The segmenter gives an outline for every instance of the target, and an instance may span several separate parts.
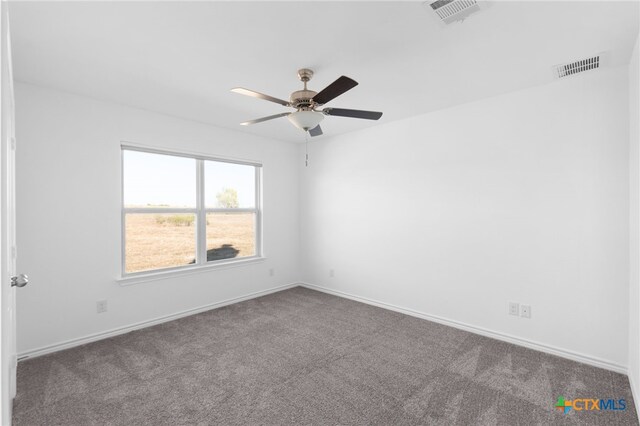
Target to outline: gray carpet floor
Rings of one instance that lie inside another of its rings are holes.
[[[299,287],[67,350],[18,363],[18,394],[14,404],[14,425],[433,425],[578,425],[616,425],[639,424],[626,376],[560,358],[405,315]],[[553,408],[559,395],[569,399],[584,397],[626,399],[626,411],[571,411],[566,415]]]

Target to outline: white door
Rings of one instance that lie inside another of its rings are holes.
[[[16,366],[17,368],[15,317],[15,292],[17,287],[26,284],[26,277],[18,275],[16,269],[15,220],[15,144],[14,121],[14,102],[8,15],[7,7],[8,3],[4,0],[0,4],[1,74],[0,97],[0,241],[0,283],[1,287],[0,294],[1,313],[0,318],[1,348],[1,369],[0,373],[1,389],[1,425],[11,425],[12,401],[16,394]]]

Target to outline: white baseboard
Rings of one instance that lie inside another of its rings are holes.
[[[240,302],[299,286],[300,284],[296,283],[292,283],[252,293],[246,295],[217,302],[153,319],[89,335],[79,338],[69,340],[31,350],[25,351],[18,354],[19,361],[44,355],[112,337],[130,332],[136,330],[152,326],[221,307]]]
[[[513,336],[449,319],[425,313],[379,301],[316,285],[307,283],[300,283],[301,286],[314,290],[364,303],[442,324],[466,331],[536,350],[575,361],[623,374],[628,375],[627,367],[622,365],[598,358],[529,340]]]

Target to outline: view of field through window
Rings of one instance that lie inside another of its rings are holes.
[[[255,249],[255,213],[209,213],[207,216],[207,226],[206,231],[207,261],[214,261],[227,258],[253,256],[256,254]]]
[[[126,215],[125,237],[126,241],[126,273],[186,265],[195,259],[196,251],[195,214],[139,214],[135,213]],[[173,218],[182,218],[181,222]]]
[[[206,209],[217,209],[206,213],[204,223],[198,224],[197,203],[196,159],[192,158],[145,152],[123,150],[125,267],[125,274],[189,265],[197,262],[198,238],[206,239],[206,255],[202,257],[203,261],[208,262],[256,255],[256,222],[257,214],[255,210],[256,172],[255,166],[240,164],[202,160],[204,175],[201,184],[204,188],[203,201]]]
[[[126,273],[138,272],[186,265],[194,263],[196,254],[195,214],[154,214],[134,213],[126,215]],[[209,213],[207,217],[207,260],[212,261],[230,258],[251,256],[255,255],[255,213]]]

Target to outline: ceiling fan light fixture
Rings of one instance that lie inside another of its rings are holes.
[[[307,111],[303,110],[301,111],[297,111],[290,114],[286,117],[290,120],[290,122],[300,129],[304,131],[308,131],[316,127],[324,118],[324,114],[320,112],[314,111]]]

